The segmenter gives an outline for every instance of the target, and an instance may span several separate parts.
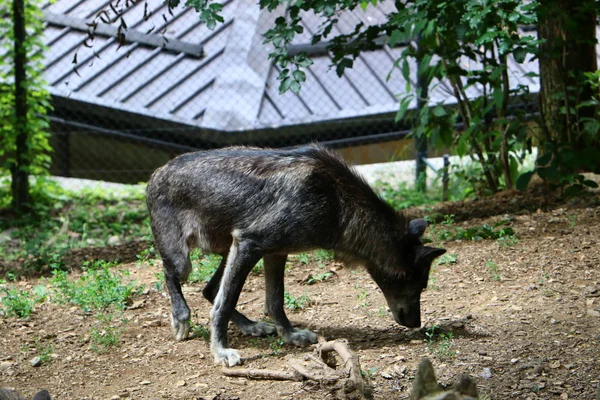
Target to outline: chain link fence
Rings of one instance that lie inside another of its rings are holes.
[[[304,31],[290,48],[290,52],[308,51],[315,63],[307,70],[307,79],[298,95],[288,92],[280,96],[278,76],[281,71],[268,58],[269,50],[263,43],[263,34],[283,12],[268,12],[249,0],[224,0],[222,13],[225,21],[212,30],[201,24],[194,9],[179,7],[170,12],[162,0],[124,2],[58,0],[43,7],[46,24],[45,41],[48,47],[45,64],[45,77],[49,84],[54,108],[51,114],[52,145],[54,149],[52,171],[53,175],[133,183],[147,180],[154,169],[180,153],[233,145],[254,145],[280,148],[315,142],[337,149],[347,160],[359,164],[414,158],[414,144],[406,139],[409,127],[393,122],[398,106],[397,95],[403,91],[406,83],[399,72],[388,77],[401,50],[383,46],[360,57],[341,79],[331,67],[332,61],[323,46],[310,46],[311,35],[317,31],[320,22],[310,15],[305,16]],[[340,18],[339,33],[349,33],[358,22],[381,23],[394,4],[383,2],[365,12],[347,13]]]

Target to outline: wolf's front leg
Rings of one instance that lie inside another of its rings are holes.
[[[283,338],[286,343],[293,344],[297,346],[305,346],[311,344],[317,343],[318,335],[311,331],[293,328],[284,311],[284,274],[287,255],[268,255],[264,256],[267,308],[269,314],[274,321],[279,335]]]
[[[230,367],[241,364],[241,358],[236,350],[228,348],[227,333],[228,324],[233,314],[243,286],[248,274],[262,256],[261,252],[255,244],[251,241],[238,238],[234,236],[233,241],[229,253],[218,293],[214,301],[214,305],[211,311],[211,325],[212,329],[211,342],[211,350],[215,363]]]
[[[244,335],[259,337],[273,335],[277,333],[275,325],[273,324],[261,321],[254,321],[248,318],[243,314],[234,309],[230,320],[241,330]],[[217,295],[226,266],[227,256],[225,253],[222,257],[221,262],[217,270],[212,277],[203,290],[203,295],[209,302],[213,303]]]

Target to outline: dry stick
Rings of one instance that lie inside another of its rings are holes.
[[[296,360],[289,360],[288,363],[289,367],[305,378],[318,382],[336,382],[339,380],[339,376],[332,375],[328,375],[322,372],[326,371],[321,369],[321,373],[318,372],[314,373],[310,371]]]
[[[321,354],[336,351],[340,356],[344,362],[344,367],[351,381],[352,380],[361,394],[365,394],[365,385],[361,373],[360,363],[358,357],[348,348],[347,343],[343,341],[336,340],[319,344],[317,347],[317,351]]]
[[[242,377],[256,379],[284,380],[300,381],[304,378],[296,372],[288,372],[275,370],[259,369],[249,369],[227,368],[222,369],[224,375],[234,377]]]

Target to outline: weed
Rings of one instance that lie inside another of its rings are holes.
[[[118,312],[100,312],[95,315],[96,322],[92,327],[90,331],[90,349],[97,353],[104,353],[110,348],[116,346],[120,343],[121,335],[125,325],[129,322],[124,318],[121,312],[117,311]]]
[[[296,257],[301,264],[305,265],[310,263],[311,257],[309,253],[304,252],[296,255]]]
[[[40,343],[39,338],[36,338],[34,342],[36,349],[37,354],[42,364],[48,364],[50,363],[52,358],[52,354],[54,354],[54,347],[50,344],[42,345],[44,344]]]
[[[457,262],[457,257],[456,253],[446,253],[434,261],[435,265],[439,266],[441,265],[445,265],[456,264]]]
[[[424,340],[428,347],[429,351],[438,357],[443,360],[447,360],[453,358],[457,353],[451,348],[454,346],[453,341],[454,336],[452,332],[446,333],[442,333],[436,334],[440,331],[440,327],[438,325],[434,325],[426,330],[425,333],[426,338]]]
[[[164,273],[160,272],[155,272],[154,275],[156,279],[156,281],[152,283],[156,291],[161,292],[163,291],[165,282],[165,278]]]
[[[371,316],[376,316],[382,318],[387,317],[387,309],[385,306],[381,306],[374,312],[370,313]]]
[[[512,222],[509,220],[503,220],[498,222],[493,225],[485,224],[465,228],[464,227],[454,227],[453,216],[446,216],[445,219],[441,224],[444,228],[434,225],[430,228],[430,236],[434,238],[438,241],[465,240],[469,240],[473,241],[485,239],[498,239],[508,237],[514,237],[511,241],[518,240],[513,229],[507,225]]]
[[[208,342],[210,341],[210,329],[205,326],[202,324],[195,322],[191,322],[190,327],[190,331],[193,335],[193,336],[201,338],[205,341]]]
[[[279,337],[273,336],[272,336],[268,338],[269,342],[269,347],[271,350],[273,355],[279,355],[281,352],[282,348],[285,343],[283,339]]]
[[[288,292],[286,291],[284,294],[284,300],[285,308],[293,310],[300,310],[304,309],[311,304],[311,300],[308,295],[304,293],[300,296],[296,297]]]
[[[11,289],[4,287],[0,288],[0,294],[4,294],[0,299],[0,315],[7,317],[27,318],[34,312],[36,304],[44,301],[46,297],[46,291],[44,286],[36,286],[32,292],[14,287]]]
[[[221,256],[211,254],[203,255],[201,251],[197,249],[189,253],[193,269],[188,278],[188,282],[193,283],[201,283],[208,282],[218,268],[221,261]]]
[[[329,262],[333,261],[334,257],[334,255],[332,251],[323,249],[317,249],[319,250],[315,250],[313,254],[315,259],[319,265],[322,265]]]
[[[261,261],[260,259],[254,267],[253,266],[252,273],[255,275],[260,275],[264,274],[264,261],[262,258]]]
[[[486,267],[491,276],[494,281],[500,281],[501,279],[500,271],[499,270],[499,266],[492,260],[488,260],[486,264]]]
[[[126,284],[122,282],[122,276],[109,270],[115,264],[104,261],[96,261],[91,263],[84,263],[84,274],[74,281],[69,281],[67,271],[57,270],[53,271],[53,278],[50,280],[55,288],[55,294],[54,298],[60,303],[69,303],[80,307],[84,312],[101,311],[111,308],[122,309],[128,304],[133,296],[140,288],[131,283]]]
[[[573,229],[576,225],[577,221],[578,218],[576,214],[569,214],[568,217],[570,222],[569,223],[569,228]]]
[[[370,379],[368,380],[372,379],[377,371],[377,369],[376,367],[372,367],[366,370],[361,370],[361,375],[364,377],[362,378]]]
[[[329,272],[324,272],[326,273],[316,274],[311,274],[306,281],[306,284],[311,285],[320,282],[322,282],[328,279],[333,276],[333,273]]]

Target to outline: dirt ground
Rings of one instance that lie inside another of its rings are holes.
[[[287,312],[296,325],[309,328],[329,339],[345,338],[358,357],[375,399],[407,399],[418,362],[424,357],[431,358],[440,382],[450,385],[459,373],[468,373],[476,379],[481,398],[504,399],[594,399],[600,376],[600,209],[597,198],[557,203],[543,207],[498,207],[498,214],[479,219],[460,218],[457,226],[471,226],[509,218],[519,240],[508,247],[492,240],[446,242],[443,246],[456,257],[456,262],[437,266],[422,298],[423,328],[417,331],[400,327],[393,320],[379,289],[364,271],[347,269],[334,261],[322,266],[314,260],[305,265],[293,258],[286,274],[286,290],[298,297],[304,293],[314,302],[304,310]],[[335,395],[316,383],[227,378],[213,362],[207,342],[201,336],[182,342],[173,341],[170,335],[168,298],[153,285],[161,268],[160,261],[154,265],[121,264],[138,283],[146,284],[146,293],[138,297],[125,313],[129,321],[122,335],[120,346],[101,355],[90,350],[88,331],[94,320],[77,309],[44,302],[28,320],[0,319],[0,386],[16,388],[29,397],[42,388],[48,389],[55,399],[326,399]],[[277,345],[273,339],[244,337],[234,326],[229,327],[230,345],[240,350],[247,368],[285,369],[287,358],[300,359],[313,349]],[[251,273],[237,308],[251,317],[262,317],[264,293],[262,276]],[[210,306],[201,296],[202,285],[192,284],[183,288],[198,323],[207,325]],[[35,343],[50,343],[55,350],[50,363],[34,368],[29,362],[36,355]],[[311,285],[301,283],[309,273],[336,272],[331,279]],[[430,344],[427,335],[436,324],[444,336],[437,334]],[[40,282],[34,278],[18,284],[31,287]],[[506,204],[515,204],[508,193]],[[464,204],[461,209],[481,206]],[[448,205],[442,211],[453,211]]]

